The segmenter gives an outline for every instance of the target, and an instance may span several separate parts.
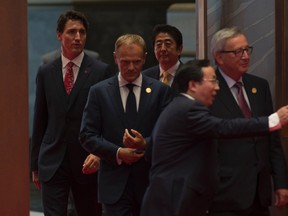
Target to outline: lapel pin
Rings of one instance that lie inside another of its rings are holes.
[[[146,88],[146,93],[151,93],[152,89],[151,91],[151,88],[147,87],[149,88]]]
[[[251,91],[252,91],[253,94],[256,94],[257,92],[257,90],[254,86]]]

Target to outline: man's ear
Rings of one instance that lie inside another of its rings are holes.
[[[218,52],[216,52],[214,56],[215,63],[219,64],[217,65],[222,65],[223,63],[222,55],[223,57],[222,53]]]
[[[119,65],[118,64],[117,55],[115,51],[114,50],[113,55],[115,64]]]
[[[199,86],[199,82],[193,81],[195,80],[190,80],[188,84],[188,91],[192,93],[196,92],[197,90],[197,86]]]
[[[61,42],[62,38],[62,34],[59,32],[57,32],[56,35],[58,40]]]
[[[143,64],[145,64],[146,63],[147,53],[146,51],[144,54],[144,60]]]

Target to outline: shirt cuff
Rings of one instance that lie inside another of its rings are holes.
[[[122,160],[120,159],[119,158],[118,154],[119,156],[119,152],[121,148],[121,147],[119,147],[116,154],[116,160],[118,165],[121,165],[122,164]]]
[[[272,131],[278,130],[282,128],[278,114],[276,112],[272,114],[268,117],[269,127],[269,129],[270,133]]]

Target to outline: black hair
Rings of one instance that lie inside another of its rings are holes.
[[[184,93],[187,91],[189,82],[190,81],[192,80],[197,82],[201,82],[203,79],[204,74],[203,73],[202,68],[210,66],[210,61],[207,59],[201,59],[199,60],[193,60],[189,61],[181,66],[178,70],[175,77],[175,81],[178,87],[179,92]]]
[[[74,20],[72,21],[78,20],[83,23],[84,26],[86,31],[88,30],[89,24],[84,14],[78,11],[68,11],[65,13],[60,15],[57,22],[57,32],[63,33],[66,24],[68,20]]]
[[[155,26],[152,33],[152,38],[153,46],[154,48],[156,36],[160,33],[168,33],[175,41],[177,46],[177,50],[183,44],[183,40],[182,33],[181,34],[180,30],[173,26],[166,24],[159,24]]]

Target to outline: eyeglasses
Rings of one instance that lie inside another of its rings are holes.
[[[207,81],[212,83],[216,85],[219,85],[219,80],[215,79],[203,79],[203,81]]]
[[[249,46],[245,48],[241,48],[236,50],[231,50],[227,51],[227,50],[220,51],[220,53],[235,53],[233,54],[237,57],[242,57],[245,51],[248,55],[252,54],[253,50],[253,47],[251,46]]]

